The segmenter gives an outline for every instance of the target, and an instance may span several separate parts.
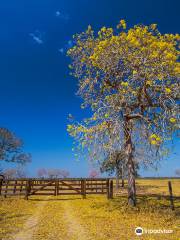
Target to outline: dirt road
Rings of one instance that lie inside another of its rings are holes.
[[[52,239],[61,240],[90,240],[92,239],[86,229],[82,225],[78,216],[74,214],[72,207],[72,203],[73,199],[68,200],[56,199],[48,197],[49,198],[42,199],[38,204],[34,213],[25,223],[22,229],[14,236],[12,236],[12,240],[41,240],[39,239],[48,240],[54,240]]]

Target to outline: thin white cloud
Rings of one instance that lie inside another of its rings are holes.
[[[68,21],[70,17],[68,16],[70,15],[62,11],[57,10],[55,14],[56,17],[61,19],[64,20]]]
[[[43,40],[42,40],[40,35],[38,31],[37,33],[31,33],[29,34],[32,38],[37,44],[43,44]]]
[[[70,49],[73,45],[73,44],[72,40],[69,40],[68,43],[68,47],[70,47]]]
[[[62,54],[64,53],[64,48],[60,48],[60,49],[57,50]]]
[[[61,13],[59,12],[61,11],[56,11],[56,17],[59,17]]]
[[[68,49],[72,48],[73,46],[73,41],[72,40],[68,40],[66,44],[60,48],[58,50],[59,53],[63,54],[68,51]]]

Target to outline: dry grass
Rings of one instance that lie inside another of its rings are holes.
[[[43,197],[30,197],[29,202],[22,199],[14,198],[1,199],[0,204],[0,226],[1,232],[0,239],[13,239],[13,233],[17,232],[27,221],[31,217],[38,212],[38,205],[45,201],[38,223],[31,236],[32,240],[51,240],[55,239],[66,240],[82,240],[86,239],[99,240],[134,240],[138,239],[149,240],[179,240],[180,232],[180,200],[175,200],[175,211],[171,211],[168,198],[164,197],[160,199],[157,195],[168,195],[167,180],[137,180],[138,185],[137,190],[138,194],[137,203],[137,207],[131,209],[127,204],[127,198],[124,191],[120,191],[120,195],[111,200],[107,200],[105,196],[88,196],[84,201],[80,196],[58,197],[48,197],[47,199]],[[145,234],[139,237],[135,235],[134,231],[137,226],[149,229],[172,229],[174,234]],[[172,180],[173,191],[176,196],[180,195],[180,180]]]
[[[5,198],[1,197],[0,200],[0,239],[11,239],[11,235],[14,234],[19,231],[22,227],[24,223],[27,219],[33,215],[36,208],[37,202],[35,202],[27,201],[21,198]]]
[[[137,182],[137,191],[144,188],[144,192],[147,193],[154,194],[167,195],[169,194],[168,189],[168,181],[170,180],[172,184],[173,191],[173,195],[176,196],[180,196],[180,179],[153,179],[155,180],[149,179],[138,179]]]

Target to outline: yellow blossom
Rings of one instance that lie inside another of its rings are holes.
[[[160,141],[161,139],[162,138],[158,137],[157,136],[156,141]]]
[[[70,130],[74,127],[71,125],[67,125],[67,129]]]
[[[150,142],[152,145],[156,145],[160,144],[161,140],[161,138],[156,134],[152,134],[150,137]]]
[[[158,76],[158,80],[163,80],[163,77],[160,73]]]
[[[159,135],[153,134],[149,137],[151,138],[155,138],[155,140],[158,136]]]
[[[101,29],[102,32],[106,32],[106,27],[104,27],[102,28]]]
[[[128,82],[122,82],[121,85],[127,87],[128,86]]]
[[[123,29],[126,29],[126,24],[125,20],[121,19],[123,20],[120,20],[119,24],[117,26],[118,30],[121,26]]]
[[[87,59],[83,58],[81,60],[82,63],[86,61],[85,60]]]
[[[104,116],[106,118],[110,117],[108,116],[110,115],[106,113]]]
[[[157,141],[156,140],[152,140],[151,143],[152,145],[156,145],[157,143]]]
[[[171,89],[169,88],[165,88],[166,93],[171,93]]]
[[[133,70],[133,75],[137,74],[137,71],[135,70]]]
[[[136,96],[137,94],[137,92],[136,91],[132,91],[131,93]]]
[[[149,80],[145,82],[147,83],[145,84],[152,86],[152,83],[154,83],[150,80]]]
[[[176,119],[172,117],[171,119],[170,117],[170,122],[173,123],[177,122],[176,121]]]
[[[174,72],[178,74],[180,74],[180,64],[176,64],[178,65],[174,68]]]
[[[152,30],[155,30],[157,26],[157,24],[151,24],[150,26]]]

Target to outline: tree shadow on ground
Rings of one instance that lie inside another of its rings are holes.
[[[13,235],[17,233],[18,232],[20,228],[16,226],[16,223],[20,221],[20,222],[23,221],[24,223],[24,219],[28,219],[31,215],[32,214],[19,214],[11,215],[11,213],[9,212],[2,213],[1,211],[0,216],[0,223],[1,227],[0,228],[3,229],[3,234],[1,231],[0,234],[0,239],[12,239],[11,237],[12,233]],[[5,234],[7,238],[3,238],[5,237]]]
[[[52,198],[44,199],[32,198],[28,198],[28,201],[65,201],[72,200],[70,201],[75,200],[83,199],[79,197],[78,199],[77,197],[75,198],[70,197],[72,198],[61,198],[63,199],[57,198]]]
[[[116,196],[112,199],[111,199],[106,202],[96,202],[92,204],[92,208],[98,208],[96,209],[102,208],[106,210],[107,211],[112,211],[117,210],[121,212],[132,212],[130,213],[144,212],[148,214],[149,212],[153,213],[154,212],[158,212],[161,214],[166,214],[167,211],[169,211],[176,216],[180,216],[180,197],[174,197],[174,203],[175,209],[176,210],[172,211],[170,205],[169,196],[165,195],[165,196],[157,194],[153,194],[137,195],[137,203],[136,207],[132,207],[128,205],[127,193],[126,195]]]
[[[17,214],[12,216],[8,214],[10,213],[1,213],[0,218],[0,222],[4,220],[5,219],[6,220],[16,218],[22,218],[26,216],[32,216],[29,214]]]
[[[149,190],[153,188],[159,189],[158,188],[160,187],[153,185],[148,185],[144,186],[136,184],[136,188],[139,189],[145,190]]]
[[[137,206],[140,208],[144,209],[149,208],[151,212],[159,211],[160,213],[162,210],[162,214],[165,211],[172,211],[176,216],[180,216],[180,198],[179,196],[175,196],[173,197],[174,203],[174,211],[171,210],[170,198],[168,195],[152,194],[146,194],[148,195],[141,196],[137,196]]]

